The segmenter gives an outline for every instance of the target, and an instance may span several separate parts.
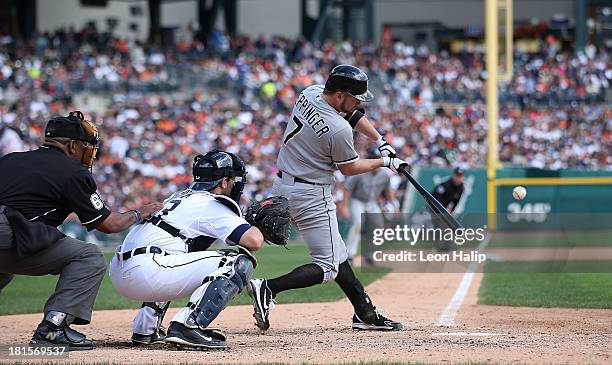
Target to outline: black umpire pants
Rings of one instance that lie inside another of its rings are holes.
[[[45,315],[50,311],[58,311],[75,316],[74,324],[88,324],[91,320],[93,306],[106,269],[106,261],[100,250],[96,245],[83,242],[70,237],[65,237],[49,247],[29,257],[20,257],[15,248],[0,250],[0,273],[35,276],[50,275],[59,275],[59,279],[56,285],[55,291],[49,298],[45,305],[44,311]],[[6,233],[7,226],[0,225],[0,236]]]
[[[0,273],[0,294],[4,288],[11,282],[15,275],[11,274]]]

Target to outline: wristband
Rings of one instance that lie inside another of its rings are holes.
[[[383,166],[386,167],[390,167],[391,163],[389,162],[391,162],[391,158],[389,157],[382,157],[383,161]]]
[[[135,224],[138,224],[142,222],[142,215],[140,211],[136,209],[133,209],[129,211],[135,214],[136,220]]]

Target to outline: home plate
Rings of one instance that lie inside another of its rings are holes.
[[[453,336],[472,337],[476,337],[495,336],[503,336],[506,334],[498,333],[474,332],[442,332],[440,333],[432,333],[432,336]]]

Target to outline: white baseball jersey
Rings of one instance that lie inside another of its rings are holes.
[[[156,214],[173,227],[179,229],[181,234],[188,238],[200,237],[196,241],[197,247],[189,247],[181,238],[173,236],[159,227],[150,223],[140,224],[131,229],[123,242],[121,251],[126,252],[136,248],[147,246],[155,246],[171,254],[199,251],[204,250],[217,239],[222,240],[231,245],[237,244],[244,233],[251,227],[243,217],[240,208],[233,200],[225,196],[212,194],[206,191],[196,191],[188,189],[174,194],[164,201],[164,208]]]
[[[156,246],[163,250],[165,254],[155,254],[148,251],[125,260],[121,259],[121,255],[114,255],[109,267],[109,275],[115,288],[126,298],[146,302],[156,302],[161,306],[168,301],[189,296],[192,302],[197,302],[203,293],[199,288],[204,286],[203,279],[207,277],[227,276],[232,273],[235,256],[224,252],[203,251],[218,238],[229,244],[237,244],[244,233],[251,227],[242,216],[240,209],[229,197],[188,189],[176,193],[164,201],[164,208],[155,214],[173,227],[178,229],[186,239],[200,237],[188,246],[183,239],[174,236],[149,222],[135,226],[118,249],[118,253],[129,252],[137,248]],[[133,333],[149,335],[155,330],[159,313],[146,306],[140,309],[132,324]],[[174,316],[173,321],[182,321],[180,314],[194,309],[186,307]]]
[[[333,174],[336,169],[335,165],[353,162],[359,158],[354,148],[353,135],[353,130],[349,123],[333,108],[324,100],[322,94],[324,89],[324,85],[314,85],[305,89],[300,95],[293,109],[290,120],[285,131],[277,162],[278,168],[282,171],[310,182],[321,184],[333,184]]]

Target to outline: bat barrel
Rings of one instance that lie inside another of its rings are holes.
[[[440,202],[436,199],[417,181],[402,167],[399,170],[403,175],[407,177],[411,184],[416,188],[419,193],[424,199],[430,208],[448,227],[452,229],[458,229],[464,227],[445,209]]]

